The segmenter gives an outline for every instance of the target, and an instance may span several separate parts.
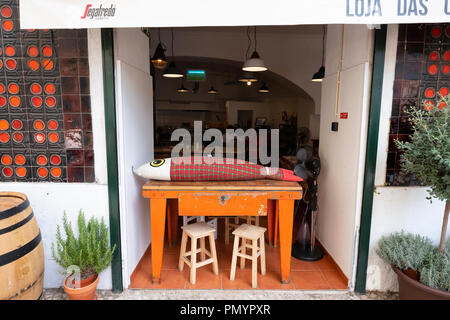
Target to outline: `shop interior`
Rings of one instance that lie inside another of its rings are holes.
[[[172,148],[179,142],[170,140],[173,129],[184,128],[193,133],[194,121],[202,121],[202,129],[216,128],[225,133],[225,129],[279,129],[279,167],[294,170],[297,163],[297,151],[302,148],[307,149],[308,157],[318,156],[321,88],[321,81],[324,76],[324,61],[326,26],[279,26],[204,28],[143,28],[142,32],[149,36],[150,72],[152,78],[154,159],[171,157]],[[175,246],[165,245],[161,278],[161,283],[152,283],[151,258],[151,244],[147,248],[134,269],[130,271],[129,288],[204,289],[252,289],[251,263],[247,263],[244,269],[237,268],[235,280],[230,280],[230,271],[233,243],[232,239],[227,243],[225,225],[229,223],[245,223],[244,219],[237,221],[234,217],[213,219],[206,217],[206,221],[215,220],[217,230],[215,243],[217,250],[219,276],[215,275],[210,265],[197,269],[196,284],[190,283],[188,266],[182,271],[178,270],[181,239],[180,231]],[[348,280],[324,248],[324,257],[316,261],[307,261],[291,257],[291,281],[287,285],[280,282],[279,267],[279,250],[276,239],[274,245],[265,244],[267,271],[266,275],[258,274],[258,289],[317,290],[348,289]],[[293,241],[301,234],[306,237],[302,218],[309,208],[300,202],[295,213]],[[267,226],[267,217],[260,217],[258,225]],[[179,228],[188,222],[179,217],[178,224]]]

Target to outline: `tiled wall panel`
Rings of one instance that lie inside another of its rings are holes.
[[[399,186],[420,185],[420,180],[401,171],[400,160],[400,153],[396,147],[395,140],[408,141],[412,132],[412,127],[404,111],[411,106],[428,109],[433,108],[442,108],[443,106],[438,104],[439,93],[445,96],[449,93],[450,83],[450,24],[411,24],[399,26],[399,30],[396,67],[389,138],[389,146],[387,162],[386,185]]]
[[[18,1],[0,1],[0,177],[0,181],[55,182],[91,182],[95,181],[90,102],[87,38],[87,30],[20,30]]]

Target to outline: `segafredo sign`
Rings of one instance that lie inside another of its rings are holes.
[[[167,27],[190,26],[227,26],[272,25],[327,24],[379,24],[402,23],[438,23],[450,21],[450,0],[263,0],[142,0],[87,0],[20,0],[21,27],[25,29],[56,28],[91,28],[114,27]]]

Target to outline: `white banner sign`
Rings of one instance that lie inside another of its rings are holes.
[[[20,0],[21,28],[26,29],[137,27],[219,26],[326,24],[379,24],[402,23],[441,23],[450,21],[450,0],[157,0]]]

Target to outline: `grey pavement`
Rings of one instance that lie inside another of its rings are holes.
[[[398,294],[389,292],[369,292],[364,295],[359,295],[347,290],[321,291],[287,290],[188,290],[184,289],[180,290],[161,289],[129,289],[119,293],[114,293],[109,290],[97,290],[97,295],[99,300],[394,300],[398,299]],[[41,300],[67,300],[68,298],[61,287],[58,289],[45,289]]]

